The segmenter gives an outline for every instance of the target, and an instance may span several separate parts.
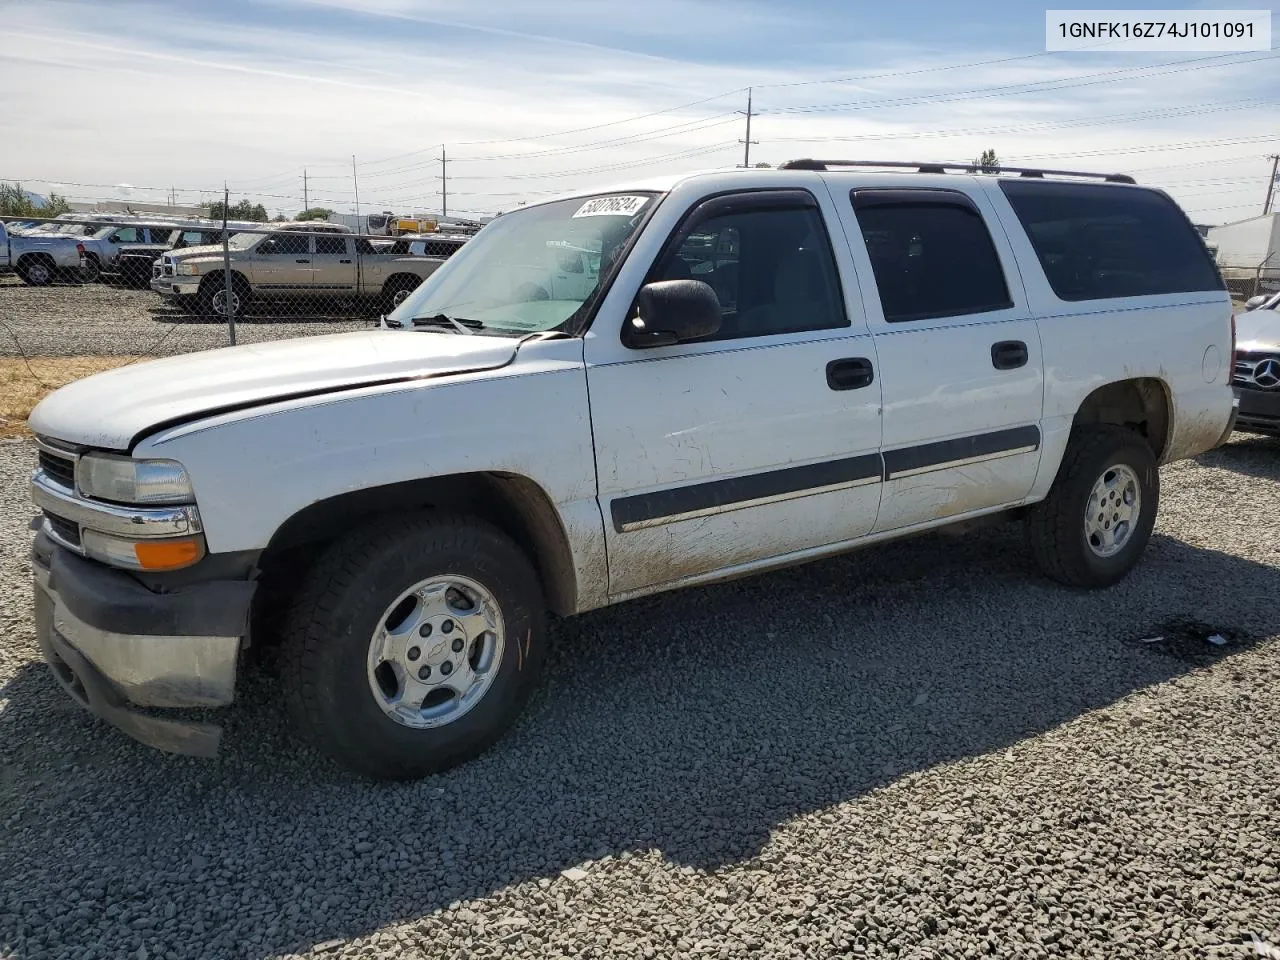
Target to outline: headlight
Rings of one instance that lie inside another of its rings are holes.
[[[200,275],[200,268],[198,264],[186,263],[179,263],[176,267],[176,271],[177,275],[192,276]]]
[[[105,454],[87,454],[79,459],[76,469],[76,482],[81,493],[86,496],[113,502],[135,505],[189,503],[194,501],[193,489],[186,471],[180,463],[170,460],[138,460],[129,457]]]

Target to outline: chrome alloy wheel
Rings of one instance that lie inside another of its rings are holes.
[[[1086,541],[1095,555],[1104,558],[1113,556],[1122,550],[1132,537],[1141,513],[1141,487],[1135,471],[1126,465],[1117,464],[1107,468],[1094,484],[1085,512],[1084,531]]]
[[[501,666],[504,635],[503,617],[495,597],[478,582],[456,574],[425,579],[401,594],[385,611],[370,641],[368,659],[368,681],[375,700],[386,715],[404,726],[421,729],[437,727],[456,721],[476,706],[489,690]]]

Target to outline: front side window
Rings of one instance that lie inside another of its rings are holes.
[[[1057,298],[1070,301],[1223,290],[1225,286],[1208,250],[1195,228],[1171,199],[1155,191],[1127,186],[1046,181],[1002,180],[999,184],[1026,233]]]
[[[849,326],[827,231],[818,208],[810,206],[777,206],[751,209],[749,196],[737,208],[710,215],[692,225],[677,249],[666,254],[648,278],[649,282],[679,279],[701,280],[711,286],[721,303],[722,328],[707,340],[722,340],[830,329]]]
[[[292,233],[282,231],[265,239],[259,247],[258,252],[269,255],[300,255],[309,253],[310,247],[309,238],[306,234]]]
[[[503,333],[524,333],[573,327],[594,302],[602,281],[658,201],[655,193],[636,193],[577,198],[541,204],[501,215],[452,253],[444,243],[425,241],[427,256],[452,255],[388,317],[388,322],[403,322],[440,315],[468,320],[479,329]]]
[[[989,232],[980,212],[961,194],[954,199],[928,196],[921,190],[854,190],[852,200],[871,264],[886,322],[895,323],[978,314],[1012,307],[1003,271]],[[952,191],[932,191],[935,195]]]

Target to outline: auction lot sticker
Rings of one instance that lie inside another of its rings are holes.
[[[651,198],[646,196],[635,196],[620,195],[595,198],[587,201],[573,214],[573,218],[607,215],[632,216],[639,212]]]
[[[1046,10],[1046,51],[1218,51],[1225,52],[1270,51],[1272,11],[1207,9],[1189,10],[1085,10]]]

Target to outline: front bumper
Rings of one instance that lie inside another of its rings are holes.
[[[198,292],[200,284],[200,277],[161,276],[152,278],[150,282],[151,289],[163,296],[169,297],[194,295]]]
[[[1263,390],[1241,387],[1236,387],[1236,394],[1239,399],[1239,410],[1234,429],[1241,431],[1274,435],[1280,435],[1280,390]]]
[[[82,558],[53,542],[43,530],[37,535],[32,554],[37,639],[58,683],[78,702],[140,742],[170,752],[202,756],[216,755],[222,730],[216,725],[157,716],[139,708],[213,707],[232,703],[240,651],[248,634],[249,609],[256,584],[248,581],[212,581],[189,585],[170,593],[154,593],[125,573]]]

